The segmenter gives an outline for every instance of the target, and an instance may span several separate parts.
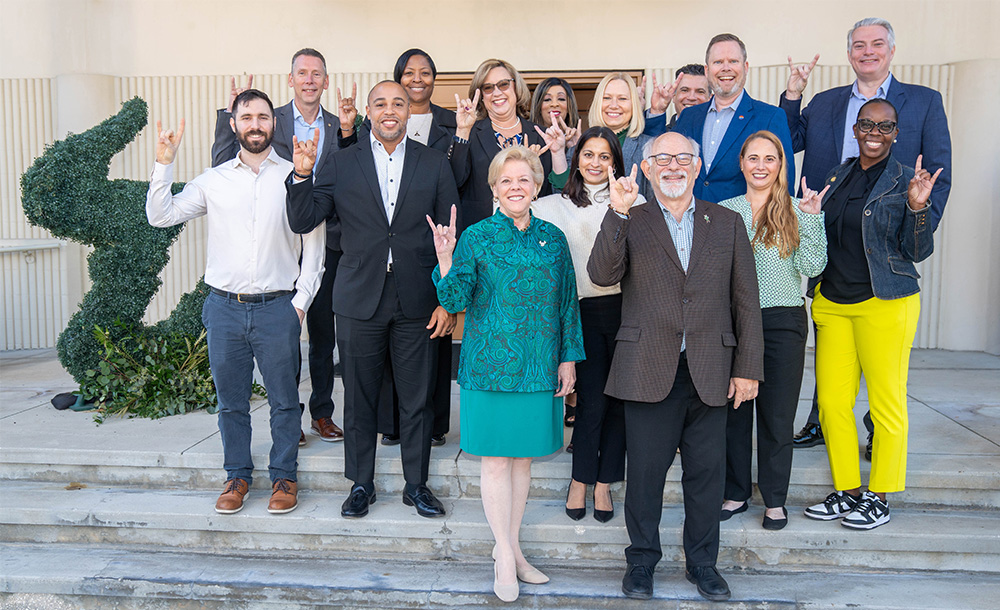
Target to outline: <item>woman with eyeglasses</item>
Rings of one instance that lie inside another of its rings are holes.
[[[826,264],[827,245],[821,202],[824,192],[817,193],[804,186],[801,201],[790,196],[787,181],[787,162],[780,139],[770,131],[759,131],[746,138],[740,153],[739,165],[747,184],[747,194],[718,203],[742,216],[754,254],[758,281],[764,340],[764,381],[760,383],[757,398],[727,413],[726,474],[724,497],[720,519],[724,521],[747,510],[752,491],[752,464],[754,417],[756,411],[758,485],[765,507],[762,525],[765,529],[780,530],[787,525],[786,499],[792,464],[794,421],[803,373],[808,324],[802,291],[802,276],[815,277],[822,272]]]
[[[567,165],[563,148],[565,142],[564,133],[557,155],[550,154],[549,147],[556,136],[543,136],[544,131],[528,119],[531,101],[530,92],[522,77],[510,63],[500,59],[488,59],[477,68],[468,91],[469,97],[461,100],[456,93],[456,133],[448,153],[461,198],[458,220],[459,231],[492,215],[497,204],[487,180],[489,167],[496,154],[506,148],[516,145],[528,147],[539,155],[545,176],[549,176],[553,169],[558,173],[565,172]],[[551,193],[551,185],[545,180],[538,195],[543,196]]]
[[[642,134],[646,124],[643,115],[643,104],[634,80],[628,74],[621,72],[614,72],[605,76],[598,85],[589,111],[588,120],[591,127],[599,126],[611,129],[616,135],[622,148],[624,167],[641,166],[644,145],[652,137]],[[639,171],[637,178],[638,190],[651,202],[654,196],[648,182],[643,174]]]
[[[915,169],[903,166],[891,156],[891,147],[898,132],[896,108],[885,99],[872,99],[862,106],[853,129],[860,155],[835,168],[826,180],[830,189],[823,201],[829,260],[822,275],[810,281],[810,291],[814,290],[812,312],[816,330],[816,371],[820,421],[824,433],[835,491],[822,502],[805,509],[805,516],[820,520],[840,520],[844,527],[868,531],[889,522],[890,517],[887,494],[905,489],[908,421],[906,395],[909,357],[920,309],[918,275],[914,264],[926,259],[934,250],[929,210],[931,190],[941,170],[932,175],[921,167],[921,156],[917,157]],[[871,417],[876,428],[868,488],[862,493],[856,421],[853,411],[863,372],[866,382]]]
[[[615,337],[621,322],[622,299],[620,286],[601,287],[590,281],[586,266],[610,202],[609,174],[616,176],[627,175],[618,139],[609,128],[592,126],[582,135],[573,155],[568,181],[562,192],[538,199],[532,206],[535,215],[556,225],[566,234],[575,271],[586,359],[577,364],[577,407],[572,442],[574,448],[572,475],[565,508],[566,513],[572,520],[581,520],[586,514],[587,485],[594,485],[594,518],[603,523],[611,520],[615,514],[609,485],[625,479],[625,423],[623,402],[604,394],[615,347]],[[641,193],[636,204],[645,203]]]

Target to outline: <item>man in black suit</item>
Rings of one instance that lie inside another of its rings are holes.
[[[447,312],[439,306],[431,275],[437,259],[426,217],[445,224],[459,197],[446,155],[405,137],[409,103],[404,87],[389,80],[377,84],[369,94],[366,112],[372,127],[368,140],[336,153],[320,168],[314,184],[312,176],[318,133],[310,140],[295,142],[293,175],[288,178],[288,219],[293,232],[307,232],[327,218],[339,218],[342,227],[341,246],[343,251],[333,288],[333,308],[339,323],[338,337],[345,389],[345,476],[355,483],[341,510],[344,517],[364,517],[375,500],[374,477],[378,401],[387,351],[400,397],[400,444],[406,487],[402,499],[424,517],[444,516],[444,507],[426,486],[433,418],[428,402],[437,363],[431,339],[443,335],[449,322]]]
[[[338,91],[338,116],[324,109],[320,102],[323,93],[330,85],[324,56],[314,48],[304,48],[293,54],[288,82],[294,93],[293,101],[275,109],[273,147],[279,157],[292,161],[292,136],[307,140],[316,129],[320,134],[316,165],[318,169],[335,151],[355,141],[354,120],[357,115],[353,97],[341,99]],[[310,430],[325,442],[343,441],[343,431],[332,420],[335,405],[333,401],[335,328],[331,299],[332,287],[341,253],[339,223],[332,219],[327,224],[327,245],[323,281],[307,313],[306,322],[309,333],[309,365],[312,389],[309,405],[312,422]],[[213,166],[217,166],[235,157],[240,148],[230,124],[233,100],[245,89],[238,88],[234,78],[228,108],[218,110],[215,139],[212,149]],[[299,444],[305,445],[305,435],[301,432]],[[254,77],[250,75],[247,88],[251,86]]]

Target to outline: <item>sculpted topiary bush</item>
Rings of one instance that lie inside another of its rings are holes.
[[[87,258],[92,287],[58,339],[58,355],[63,366],[81,385],[88,380],[87,372],[99,370],[105,350],[95,336],[95,327],[107,333],[109,340],[116,341],[131,334],[161,342],[187,336],[194,342],[202,332],[201,308],[209,290],[202,280],[192,292],[183,296],[178,306],[167,319],[150,328],[143,327],[141,320],[148,305],[161,284],[158,275],[169,260],[168,249],[182,229],[182,225],[169,228],[154,228],[148,224],[145,214],[145,199],[148,183],[130,180],[108,180],[110,158],[124,149],[147,124],[147,104],[138,97],[124,103],[120,112],[82,134],[72,134],[48,147],[21,178],[23,207],[29,221],[50,231],[53,235],[93,246],[94,250]],[[171,189],[176,193],[184,186],[177,182]]]

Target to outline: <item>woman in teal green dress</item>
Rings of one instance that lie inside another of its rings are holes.
[[[554,225],[531,216],[530,204],[542,186],[543,170],[537,155],[527,148],[516,146],[501,150],[489,166],[489,183],[499,209],[491,216],[466,229],[456,246],[454,208],[450,226],[432,225],[439,264],[433,275],[441,305],[450,312],[466,311],[458,379],[460,387],[461,449],[481,458],[481,493],[486,516],[496,541],[494,591],[502,601],[513,601],[518,596],[518,581],[535,584],[547,582],[549,578],[530,565],[521,552],[518,537],[530,485],[531,459],[559,451],[563,441],[562,400],[575,386],[575,362],[584,359],[584,353],[574,270],[565,235]]]

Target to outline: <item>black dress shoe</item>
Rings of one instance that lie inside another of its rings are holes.
[[[605,523],[611,520],[614,516],[614,509],[613,498],[610,498],[610,492],[609,495],[609,499],[611,499],[612,507],[611,511],[606,511],[597,509],[596,496],[596,486],[595,484],[594,501],[594,518],[601,523]]]
[[[744,512],[748,509],[748,502],[744,501],[741,506],[735,509],[731,510],[726,509],[722,509],[720,515],[720,521],[727,521],[735,515]]]
[[[866,450],[865,455],[865,459],[870,462],[872,459],[874,432],[870,432],[868,436]]]
[[[685,575],[688,581],[697,585],[698,592],[704,597],[712,601],[724,601],[730,599],[731,593],[728,585],[725,580],[719,573],[715,566],[708,566],[704,567],[692,567],[687,569]]]
[[[369,495],[362,485],[355,485],[352,489],[351,493],[347,499],[343,502],[341,513],[344,518],[358,518],[366,516],[369,511],[369,505],[376,503],[376,494],[374,491]]]
[[[442,446],[446,444],[446,438],[445,434],[440,434],[438,435],[432,435],[430,443],[431,446],[434,447]]]
[[[793,447],[798,448],[806,448],[815,446],[824,443],[823,433],[820,424],[807,423],[793,438]]]
[[[443,505],[434,495],[426,485],[419,485],[413,492],[404,490],[403,497],[403,503],[408,506],[414,506],[419,516],[432,518],[445,516],[445,509]]]
[[[383,434],[381,440],[381,444],[384,446],[392,446],[400,444],[400,436],[398,435]]]
[[[782,530],[787,524],[787,510],[782,506],[782,511],[784,515],[784,518],[777,519],[773,519],[767,516],[765,511],[762,523],[762,528],[769,530]]]
[[[575,521],[581,520],[586,514],[586,505],[581,508],[571,508],[566,505],[565,511],[567,515],[570,518]],[[572,486],[572,481],[570,487],[567,492],[567,503],[569,499],[570,490]]]
[[[653,567],[634,564],[628,564],[626,572],[622,582],[622,591],[626,597],[634,599],[650,599],[653,595]]]

